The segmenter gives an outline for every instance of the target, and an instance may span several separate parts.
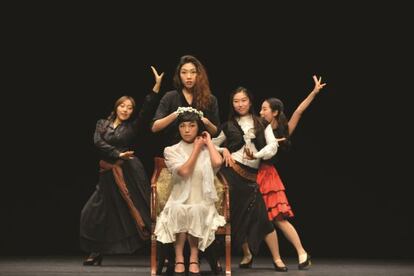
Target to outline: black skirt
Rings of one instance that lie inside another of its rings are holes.
[[[100,173],[99,181],[94,192],[84,207],[81,212],[80,225],[80,243],[81,249],[87,252],[99,252],[105,254],[129,254],[134,252],[148,242],[141,239],[138,233],[136,224],[130,213],[127,205],[122,197],[114,178],[113,172],[109,170],[104,172]],[[141,162],[136,158],[126,161],[121,165],[126,185],[134,205],[141,215],[147,229],[151,229],[150,208],[150,183]]]
[[[222,167],[221,172],[228,182],[230,191],[230,213],[232,241],[236,249],[240,251],[242,243],[247,242],[252,253],[256,255],[259,251],[261,242],[264,240],[265,236],[275,230],[272,224],[268,219],[266,207],[262,197],[257,183],[247,179],[241,176],[230,167]],[[257,170],[253,169],[242,164],[238,163],[238,165],[248,172],[257,173]]]

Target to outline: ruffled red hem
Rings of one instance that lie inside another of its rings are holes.
[[[285,188],[281,180],[277,171],[273,165],[262,163],[260,166],[257,178],[257,182],[267,208],[269,220],[277,219],[281,219],[294,216],[287,198],[285,192]]]

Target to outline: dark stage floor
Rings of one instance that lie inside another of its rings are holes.
[[[27,257],[8,257],[2,256],[0,259],[0,275],[59,275],[103,275],[107,276],[138,275],[150,275],[149,258],[140,256],[106,256],[103,261],[102,266],[86,267],[81,264],[83,256],[59,256]],[[247,276],[254,275],[260,276],[273,275],[339,275],[343,276],[354,275],[414,275],[414,260],[385,260],[339,259],[322,259],[314,258],[312,268],[307,271],[298,271],[295,259],[287,259],[286,262],[290,270],[286,273],[272,271],[270,259],[266,257],[262,257],[256,258],[252,269],[246,270],[240,270],[237,265],[238,257],[234,257],[232,275],[243,275]],[[208,264],[203,260],[201,267],[203,275],[211,275]]]

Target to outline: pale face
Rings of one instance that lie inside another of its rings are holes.
[[[269,123],[273,121],[278,112],[279,111],[272,111],[272,110],[268,102],[266,101],[264,101],[261,107],[260,116],[265,119]]]
[[[188,143],[192,143],[197,135],[198,131],[198,126],[196,122],[194,121],[190,121],[188,122],[183,122],[179,124],[179,129],[180,135],[184,141]]]
[[[186,89],[190,89],[194,87],[196,80],[197,74],[197,70],[194,64],[192,63],[187,63],[183,65],[180,70],[180,75],[181,81],[184,86]]]
[[[123,101],[120,105],[119,104],[116,110],[117,118],[120,121],[124,121],[130,118],[131,115],[133,111],[133,105],[131,101],[127,99],[128,100]]]
[[[247,95],[243,92],[239,92],[235,94],[233,98],[233,107],[236,112],[241,116],[247,115],[249,111],[251,104],[251,103]]]

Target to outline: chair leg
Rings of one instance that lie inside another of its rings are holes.
[[[231,243],[230,226],[228,225],[226,226],[225,245],[226,263],[226,276],[230,276],[231,274]]]
[[[151,241],[151,276],[154,276],[158,274],[156,270],[156,265],[157,247],[157,242],[154,234],[152,234]]]

